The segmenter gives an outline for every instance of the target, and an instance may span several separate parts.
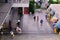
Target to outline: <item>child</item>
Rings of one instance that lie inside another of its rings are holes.
[[[36,19],[36,16],[33,17],[35,22]]]
[[[42,18],[40,21],[42,27],[43,22]]]
[[[37,16],[37,23],[39,19],[39,16]]]

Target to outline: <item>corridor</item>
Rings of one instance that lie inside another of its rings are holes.
[[[10,35],[5,35],[7,36],[3,35],[1,39],[2,40],[60,40],[60,36],[56,34],[53,34],[53,31],[49,24],[45,18],[45,13],[44,12],[42,13],[35,12],[35,13],[35,16],[39,16],[39,21],[37,22],[36,20],[34,23],[33,17],[34,15],[32,15],[24,14],[23,17],[22,22],[23,20],[22,31],[23,29],[23,34],[19,35],[19,34],[14,36],[14,37],[15,38],[11,39]],[[13,19],[14,17],[14,21],[15,20],[19,19],[17,17],[17,11],[16,10],[12,13],[15,13]],[[43,26],[40,25],[40,21],[42,18],[44,22],[43,21]],[[16,22],[11,21],[14,23]],[[25,33],[25,34],[24,35],[24,33]]]
[[[48,34],[49,33],[53,33],[53,31],[49,24],[45,18],[45,13],[43,12],[44,13],[35,12],[34,16],[35,14],[35,16],[39,16],[39,18],[38,23],[36,19],[35,23],[32,15],[24,15],[23,18],[23,29],[24,33],[36,33],[41,34],[39,33],[44,33]],[[40,20],[43,19],[43,26],[40,25]]]

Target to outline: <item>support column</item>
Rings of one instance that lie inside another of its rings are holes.
[[[18,0],[16,0],[16,3],[18,3]]]
[[[23,9],[22,13],[24,14],[24,6]]]

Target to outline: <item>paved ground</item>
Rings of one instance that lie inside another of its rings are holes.
[[[16,40],[14,39],[19,40],[60,40],[60,36],[52,34],[45,34],[47,35],[43,34],[39,34],[41,35],[25,35],[17,36],[12,40]]]
[[[11,39],[9,35],[3,36],[5,35],[3,35],[1,40],[60,40],[60,36],[56,34],[53,34],[53,30],[52,29],[45,18],[45,12],[41,13],[35,12],[35,15],[38,16],[39,16],[39,21],[37,22],[36,20],[34,23],[33,16],[32,15],[28,15],[28,14],[23,16],[23,20],[22,18],[23,22],[22,28],[24,34],[25,32],[26,34],[19,35],[15,35],[13,39]],[[14,10],[13,15],[14,13],[12,23],[14,25],[11,25],[15,27],[16,20],[18,19],[17,16],[17,12],[18,11]],[[40,20],[43,19],[44,20],[43,25],[42,27],[40,24]]]
[[[44,12],[42,13],[35,12],[35,15],[38,16],[39,16],[39,20],[43,19],[44,21],[43,26],[41,26],[39,21],[37,22],[36,20],[34,23],[33,16],[31,15],[26,14],[28,15],[25,14],[23,17],[23,26],[22,27],[23,33],[27,33],[25,34],[19,35],[15,35],[13,39],[11,39],[9,35],[4,36],[3,35],[1,40],[60,40],[60,36],[57,34],[53,34],[53,30],[52,29],[45,18],[45,13]],[[15,18],[17,17],[12,17]],[[16,11],[15,13],[17,13]],[[14,15],[15,15],[15,14],[14,13]]]
[[[1,3],[0,6],[0,12],[8,12],[11,7],[11,4],[9,3]]]
[[[16,8],[14,9],[13,10],[12,15],[11,19],[12,17],[12,27],[14,28],[18,27],[16,25],[18,18],[18,11],[17,10],[19,9]]]
[[[35,16],[39,16],[39,18],[38,23],[36,19],[35,23],[33,17],[34,15],[31,15],[25,14],[23,16],[21,24],[23,22],[22,28],[23,32],[24,33],[39,33],[37,34],[44,33],[53,33],[53,30],[52,29],[45,18],[45,13],[44,12],[42,13],[36,12],[35,11]],[[14,10],[13,8],[12,19],[12,27],[15,27],[13,28],[17,27],[16,24],[16,23],[18,19],[18,12],[16,7]],[[40,21],[42,18],[44,22],[43,21],[43,26],[40,25]]]
[[[12,12],[11,16],[12,14],[11,18],[12,22],[12,27],[15,28],[17,27],[16,23],[19,21],[17,20],[21,18],[17,16],[20,16],[18,14],[18,10],[19,9],[15,8],[13,10],[12,8]],[[23,20],[20,20],[21,24],[20,27],[24,25],[22,25]]]
[[[23,27],[24,33],[53,33],[53,30],[52,29],[45,18],[45,13],[41,13],[35,12],[35,16],[39,16],[39,21],[37,23],[37,19],[34,23],[33,16],[32,15],[28,16],[30,15],[24,15],[23,18]],[[42,18],[44,22],[43,21],[43,26],[40,25],[40,21]]]
[[[14,35],[16,36],[12,39],[10,37],[10,36],[6,35],[8,36],[1,36],[4,37],[0,40],[56,40],[60,40],[60,36],[56,34],[24,34],[22,35]]]

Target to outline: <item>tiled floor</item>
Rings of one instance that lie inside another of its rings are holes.
[[[1,40],[56,40],[60,40],[60,36],[56,34],[25,34],[21,35],[15,35],[13,39],[10,38],[12,37],[8,36],[3,36]]]

